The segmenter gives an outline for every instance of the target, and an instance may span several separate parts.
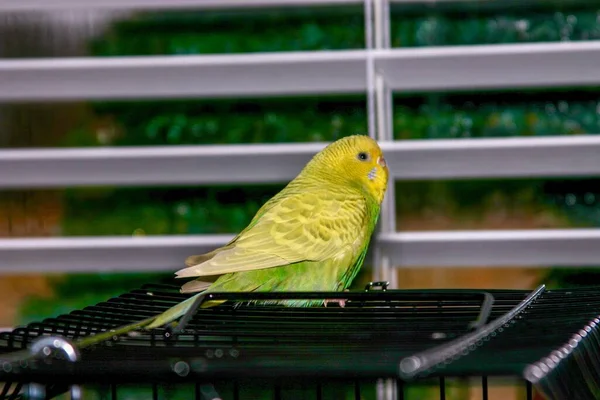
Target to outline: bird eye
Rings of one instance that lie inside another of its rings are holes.
[[[369,154],[365,152],[359,152],[357,158],[362,161],[367,161],[369,158]]]

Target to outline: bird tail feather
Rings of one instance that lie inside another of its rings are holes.
[[[91,346],[113,338],[120,335],[128,334],[133,331],[143,329],[148,330],[160,327],[168,324],[185,315],[198,297],[205,292],[201,292],[179,303],[160,314],[141,321],[120,327],[94,335],[84,337],[77,341],[77,347],[82,348]],[[219,301],[214,300],[202,304],[200,308],[207,308],[221,304],[225,300]]]
[[[153,322],[151,322],[145,329],[152,329],[160,327],[165,325],[171,322],[184,315],[194,303],[197,298],[205,293],[201,292],[177,304],[161,314],[156,317]]]

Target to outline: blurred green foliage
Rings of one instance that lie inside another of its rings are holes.
[[[534,7],[530,4],[526,7],[515,7],[502,10],[480,7],[480,10],[465,11],[453,5],[449,11],[432,9],[424,14],[422,9],[408,10],[402,7],[395,8],[391,21],[391,38],[393,47],[410,47],[456,45],[501,44],[536,42],[600,40],[600,20],[591,1],[586,7],[564,9],[559,6]]]
[[[116,146],[327,141],[366,131],[366,99],[362,96],[330,97],[323,96],[267,99],[135,101],[90,103],[91,119],[66,137],[63,146]],[[90,42],[90,54],[98,56],[239,53],[286,51],[355,49],[364,48],[362,7],[345,8],[285,9],[279,11],[142,13],[114,23],[107,32]],[[423,139],[600,133],[600,96],[592,90],[563,91],[450,94],[398,95],[395,99],[394,131],[397,139]],[[75,189],[64,192],[66,213],[63,225],[64,235],[122,235],[236,232],[243,228],[261,204],[279,189],[280,185],[256,185],[243,187]],[[579,9],[570,13],[555,8],[531,12],[521,9],[508,13],[468,13],[426,11],[418,13],[394,12],[391,23],[393,46],[417,46],[599,39],[600,29],[597,9]],[[496,192],[520,205],[542,204],[565,213],[580,225],[598,225],[600,211],[598,181],[481,180],[477,181],[399,182],[398,206],[401,214],[442,206],[475,210]],[[34,299],[24,308],[24,320],[36,319],[104,300],[125,290],[121,283],[132,286],[139,281],[120,274],[68,276],[57,281],[57,301]],[[141,282],[154,276],[136,275]]]
[[[167,278],[166,274],[156,273],[87,273],[83,274],[72,274],[50,278],[54,292],[52,299],[32,297],[22,305],[19,313],[20,325],[43,320],[47,318],[63,314],[102,302],[139,287],[148,282],[157,282]]]
[[[63,224],[64,231],[71,235],[90,235],[90,231],[95,235],[157,235],[180,234],[234,233],[243,229],[262,204],[268,200],[273,194],[282,189],[284,185],[264,185],[251,187],[185,188],[162,188],[158,189],[132,188],[107,189],[92,196],[82,191],[69,192],[65,195],[69,205]],[[101,212],[102,218],[97,217]]]
[[[330,141],[355,133],[366,132],[366,98],[362,96],[322,97],[221,100],[178,100],[92,103],[93,115],[103,122],[94,127],[95,120],[89,121],[67,136],[63,146],[88,146],[109,145],[118,146],[141,145],[221,144],[244,143],[284,143],[314,141]]]
[[[395,96],[393,128],[396,139],[429,139],[534,136],[550,136],[600,133],[600,93],[588,89],[575,92],[541,90],[525,92],[495,92],[460,94],[433,93],[426,96]]]
[[[289,7],[274,9],[249,11],[245,10],[222,10],[216,11],[145,13],[112,24],[109,31],[91,42],[91,51],[96,56],[208,54],[351,49],[364,48],[365,33],[362,6],[305,8]]]
[[[223,399],[255,400],[272,399],[274,395],[273,387],[278,386],[281,394],[280,398],[287,399],[307,400],[314,399],[318,386],[322,382],[301,380],[251,378],[238,381],[239,392],[237,398],[234,394],[234,389],[231,381],[223,380],[217,380],[210,382]],[[355,381],[338,379],[329,381],[320,388],[321,394],[320,398],[324,400],[350,400],[355,399]],[[198,391],[202,393],[201,385],[180,383],[176,384],[159,384],[156,398],[163,400],[188,400]],[[117,395],[119,399],[136,400],[144,400],[153,398],[152,385],[118,385]],[[102,400],[110,397],[110,385],[84,387],[84,396],[86,400]],[[377,398],[375,382],[370,380],[360,381],[361,400],[373,400]],[[448,400],[457,400],[465,398],[454,395],[455,390],[450,384]],[[426,388],[420,393],[436,393],[430,388]],[[461,391],[465,394],[465,388]]]

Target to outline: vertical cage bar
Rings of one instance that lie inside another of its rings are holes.
[[[377,112],[377,138],[380,142],[387,141],[393,141],[392,125],[391,120],[392,107],[391,92],[385,83],[384,78],[380,75],[376,75],[375,80]],[[392,176],[388,185],[388,188],[381,207],[380,224],[379,222],[379,233],[388,233],[395,232],[396,228],[395,191],[394,177]],[[391,259],[377,246],[375,254],[375,264],[379,273],[375,278],[380,281],[390,281],[390,288],[397,288],[397,283],[396,274],[391,263]]]
[[[195,396],[195,400],[203,400],[202,397],[200,383],[196,382],[198,383],[195,383],[194,388]]]
[[[274,386],[274,400],[282,400],[282,393],[281,386],[280,382],[276,382]]]
[[[396,399],[399,400],[405,400],[404,391],[404,383],[401,379],[397,379],[396,382],[396,392],[397,394]]]
[[[375,68],[374,61],[371,61],[372,65],[370,71],[373,75],[372,79],[374,83],[375,97],[375,116],[376,120],[375,137],[378,141],[393,141],[392,116],[393,111],[392,94],[386,84],[383,76],[379,74]],[[384,49],[390,47],[389,12],[389,0],[373,0],[373,14],[374,44],[376,49]],[[395,207],[394,179],[392,176],[381,208],[380,222],[378,226],[378,233],[387,233],[395,231],[396,212]],[[397,288],[397,277],[390,259],[378,245],[375,240],[374,263],[374,280],[390,282],[390,288]]]
[[[239,383],[237,380],[234,380],[233,385],[233,400],[239,400],[240,396],[240,392]]]
[[[361,393],[360,382],[359,380],[355,380],[354,383],[354,394],[355,400],[361,400]]]
[[[529,400],[533,400],[533,387],[531,382],[527,381],[526,382],[526,399]]]
[[[397,384],[396,379],[378,379],[376,382],[376,395],[378,400],[391,400],[397,398]]]
[[[373,0],[364,0],[364,17],[365,39],[366,59],[367,107],[367,119],[368,135],[373,138],[376,138],[376,114],[375,109],[376,105],[375,94],[374,71],[374,62],[372,54],[372,50],[374,46],[373,29]]]
[[[0,384],[4,385],[3,386],[1,391],[0,392],[0,399],[6,398],[6,397],[9,392],[12,385],[12,382],[8,381],[6,382],[1,382]]]
[[[17,399],[18,400],[20,398],[19,396],[21,392],[23,385],[22,383],[17,383],[14,388],[12,392],[11,398]]]
[[[391,21],[390,4],[390,0],[381,0],[382,6],[382,23],[381,27],[382,41],[382,48],[391,48],[391,26],[390,19]]]
[[[70,396],[71,400],[81,400],[82,398],[82,390],[81,386],[77,385],[72,385],[70,388]]]
[[[111,389],[111,400],[117,400],[117,389],[116,384],[112,384],[110,385]]]
[[[375,15],[377,4],[380,0],[364,0],[365,34],[366,62],[367,100],[367,108],[368,132],[369,136],[375,139],[379,139],[378,128],[378,124],[379,120],[378,116],[380,106],[377,100],[377,92],[376,87],[373,51],[376,45],[375,41],[378,36],[376,25],[378,19]],[[373,276],[373,281],[380,281],[387,280],[386,277],[385,267],[379,254],[381,250],[379,248],[376,241],[374,241]],[[381,222],[376,230],[380,230]]]
[[[373,48],[375,44],[374,43],[374,35],[373,24],[374,26],[373,17],[373,2],[378,0],[364,0],[363,4],[364,10],[364,16],[365,22],[364,26],[365,32],[364,31],[365,37],[365,47],[367,50]]]
[[[440,397],[439,395],[440,400],[446,400],[446,396],[445,389],[446,391],[445,384],[445,377],[441,376],[439,379],[439,383]]]
[[[486,376],[482,376],[482,400],[488,400],[488,377]]]
[[[390,15],[389,0],[374,0],[374,7],[373,11],[375,24],[374,25],[374,34],[373,32],[375,48],[380,49],[390,47]]]
[[[322,385],[320,381],[319,381],[316,386],[316,400],[322,400],[323,396],[322,389]]]
[[[152,399],[154,400],[158,400],[158,387],[156,383],[155,383],[153,384],[152,385]]]

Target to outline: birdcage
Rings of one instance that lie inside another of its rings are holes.
[[[546,290],[543,285],[533,291],[511,290],[386,290],[386,284],[369,285],[364,292],[345,292],[346,307],[291,308],[278,306],[254,306],[247,304],[249,300],[337,298],[340,293],[214,293],[210,298],[229,300],[222,305],[189,313],[178,324],[148,332],[142,331],[121,335],[118,327],[152,317],[188,296],[178,293],[179,286],[165,283],[148,285],[99,304],[3,333],[0,337],[2,370],[0,379],[6,382],[1,397],[43,399],[69,391],[72,399],[81,399],[83,388],[92,387],[105,398],[119,399],[130,386],[143,391],[143,398],[249,399],[254,398],[295,399],[404,399],[413,386],[433,388],[439,399],[461,398],[448,394],[447,381],[468,377],[479,380],[478,398],[488,399],[488,380],[497,377],[511,377],[520,381],[523,399],[534,399],[534,388],[550,399],[587,399],[596,397],[597,371],[593,366],[596,359],[599,292],[597,288],[570,290]],[[91,345],[85,340],[104,330],[115,330],[113,339]],[[575,377],[585,373],[587,385],[574,385]]]

